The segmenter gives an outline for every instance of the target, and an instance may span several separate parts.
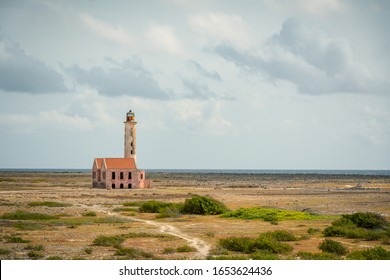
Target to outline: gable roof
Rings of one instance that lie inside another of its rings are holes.
[[[97,169],[100,169],[102,165],[103,159],[104,158],[95,158],[95,162]]]
[[[104,166],[105,164],[106,169],[136,169],[136,164],[134,160],[134,158],[104,158],[102,159]]]

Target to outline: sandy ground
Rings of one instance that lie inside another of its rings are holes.
[[[119,258],[114,247],[93,245],[94,239],[100,235],[117,235],[135,233],[140,235],[136,238],[127,238],[122,245],[126,248],[137,248],[162,259],[203,259],[215,250],[215,246],[219,238],[231,236],[254,236],[270,230],[286,229],[298,235],[306,235],[308,228],[317,228],[321,230],[330,225],[331,220],[306,221],[282,221],[275,225],[262,221],[248,221],[207,216],[185,215],[173,218],[157,219],[155,214],[121,211],[117,211],[126,202],[139,202],[149,200],[181,202],[195,194],[211,196],[223,202],[231,209],[242,207],[264,206],[334,215],[368,211],[380,213],[390,218],[390,177],[382,176],[327,175],[239,174],[196,174],[150,173],[146,175],[153,183],[153,189],[137,190],[104,190],[91,188],[90,174],[80,173],[20,173],[2,172],[0,176],[0,215],[18,210],[55,215],[61,215],[61,221],[68,221],[62,224],[44,222],[43,226],[31,229],[20,229],[14,225],[19,221],[0,220],[1,247],[8,251],[0,255],[0,259],[29,259],[34,246],[41,245],[44,249],[38,252],[40,258],[59,257],[65,259],[114,259]],[[292,255],[301,250],[315,252],[323,237],[320,231],[307,239],[290,244],[294,247]],[[362,248],[380,245],[377,241],[340,240],[350,249]],[[38,201],[52,201],[69,204],[63,207],[31,206],[27,204]],[[94,219],[107,219],[100,222],[87,222],[86,213],[93,211],[98,215]],[[196,249],[192,252],[179,252],[171,250],[187,244]],[[9,236],[17,236],[30,243],[9,243]],[[21,221],[25,223],[40,223],[38,222]],[[381,245],[388,249],[390,245]],[[115,219],[122,219],[120,224]]]

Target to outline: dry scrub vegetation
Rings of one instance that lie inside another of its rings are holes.
[[[152,173],[146,174],[153,182],[153,188],[144,190],[109,190],[91,189],[90,174],[82,173],[23,173],[1,172],[0,177],[0,259],[389,259],[390,241],[389,219],[390,211],[390,177],[380,176],[327,175],[247,174],[210,174]]]

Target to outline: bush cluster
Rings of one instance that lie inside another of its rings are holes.
[[[390,251],[387,250],[380,246],[372,248],[370,248],[351,252],[347,257],[348,259],[355,260],[390,260]]]
[[[215,215],[222,214],[228,211],[228,209],[223,203],[212,198],[207,196],[199,196],[197,195],[185,200],[184,205],[182,211],[185,214],[211,215]]]
[[[327,239],[326,239],[320,243],[319,248],[319,249],[325,253],[329,253],[338,255],[339,256],[345,255],[348,251],[346,247],[339,242],[333,240]]]
[[[358,239],[373,240],[377,240],[389,237],[390,233],[388,229],[388,222],[380,215],[375,213],[367,212],[363,213],[359,212],[354,214],[348,215],[344,215],[339,219],[333,222],[331,226],[326,228],[323,233],[325,237],[344,237]]]
[[[178,203],[174,203],[158,201],[147,201],[141,204],[139,211],[146,213],[159,213],[158,217],[162,218],[169,217],[175,217],[181,214],[213,215],[216,215],[224,213],[228,211],[227,207],[223,203],[216,200],[210,197],[206,196],[200,196],[197,195],[185,200],[184,204]]]
[[[277,258],[269,254],[284,254],[288,253],[293,249],[290,245],[282,243],[281,241],[289,241],[296,240],[295,236],[288,232],[284,231],[275,231],[273,232],[268,232],[261,234],[256,238],[244,237],[231,237],[219,240],[218,245],[223,248],[230,251],[239,252],[250,254],[254,254],[253,257],[257,259],[261,259],[261,255],[267,259]]]

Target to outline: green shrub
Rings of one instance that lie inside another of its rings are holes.
[[[256,251],[264,251],[269,253],[280,254],[284,254],[289,252],[293,249],[290,245],[281,243],[272,237],[266,235],[262,235],[257,238],[241,237],[231,237],[219,240],[218,243],[219,246],[230,251],[240,252],[247,253],[253,253]]]
[[[250,254],[250,258],[254,260],[277,260],[280,258],[275,254],[271,253],[262,251],[255,251],[254,253]]]
[[[299,251],[297,255],[300,258],[298,259],[307,260],[336,260],[340,259],[340,257],[334,254],[328,253],[313,253],[309,252]]]
[[[183,206],[179,204],[175,204],[166,207],[160,210],[159,214],[155,217],[160,218],[177,218],[181,216],[182,215],[181,211],[182,211]]]
[[[35,251],[31,251],[27,254],[30,259],[41,259],[45,256],[44,255],[38,252]]]
[[[45,259],[47,260],[63,260],[63,257],[55,255],[56,256],[50,256]]]
[[[107,246],[120,247],[126,238],[124,235],[109,236],[99,235],[101,236],[97,236],[93,242],[93,245],[103,246]]]
[[[137,201],[134,201],[130,202],[126,202],[122,204],[122,205],[126,207],[131,206],[140,206],[144,203],[143,202]]]
[[[11,251],[7,249],[1,248],[0,249],[0,255],[7,255],[11,253]]]
[[[222,214],[228,211],[227,207],[221,202],[214,199],[210,197],[204,196],[199,196],[197,195],[185,200],[182,212],[186,214],[209,215],[215,215]]]
[[[22,238],[18,236],[6,236],[5,239],[6,239],[6,243],[28,243],[32,241],[29,240],[25,240]]]
[[[383,217],[374,213],[366,212],[368,213],[357,213],[350,215],[344,215],[339,219],[333,222],[331,226],[326,228],[323,232],[324,236],[329,237],[344,237],[358,239],[373,240],[377,240],[385,238],[386,236],[390,236],[389,229],[385,229],[388,224]]]
[[[209,256],[208,255],[207,260],[249,260],[249,256],[245,255],[224,255],[222,256]]]
[[[316,228],[309,228],[307,231],[308,234],[312,235],[318,232],[320,232],[320,229]]]
[[[275,230],[277,231],[268,232],[261,234],[261,236],[268,237],[270,237],[276,240],[277,241],[296,241],[297,239],[293,234],[287,231],[283,230]]]
[[[91,247],[85,247],[84,250],[85,253],[88,254],[92,254],[93,250]]]
[[[44,250],[44,246],[42,245],[29,245],[27,246],[23,249],[28,250],[38,251],[42,251]]]
[[[171,254],[176,252],[176,250],[175,249],[171,247],[166,247],[168,248],[164,248],[163,253],[166,254]]]
[[[117,256],[121,256],[126,258],[127,259],[156,259],[154,255],[150,253],[146,252],[136,248],[118,248],[115,254]]]
[[[333,240],[327,239],[326,239],[322,241],[319,246],[319,249],[325,253],[330,253],[335,254],[341,256],[346,254],[347,252],[347,248],[339,242]]]
[[[390,260],[390,251],[387,250],[380,246],[376,247],[363,250],[354,251],[350,253],[347,257],[348,259],[355,260]]]
[[[158,201],[147,201],[143,203],[142,203],[139,209],[139,212],[148,213],[161,213],[165,208],[170,207],[181,207],[174,203],[173,203]]]
[[[178,252],[184,253],[185,252],[195,252],[196,250],[195,248],[187,245],[184,245],[179,247],[175,250]]]
[[[45,226],[43,224],[37,223],[23,222],[19,222],[15,224],[14,223],[14,227],[19,230],[40,230],[44,228]]]
[[[32,202],[28,203],[28,206],[33,207],[39,206],[56,207],[67,207],[72,205],[70,204],[62,203],[51,201],[43,201],[39,202]]]
[[[35,213],[18,210],[12,213],[7,213],[3,214],[0,218],[2,219],[11,220],[45,220],[56,219],[59,217],[57,216],[50,215],[39,213]]]
[[[359,212],[349,215],[343,215],[342,217],[346,219],[351,221],[358,227],[369,229],[378,229],[383,228],[388,226],[388,222],[386,221],[384,217],[379,214],[370,212]]]
[[[93,217],[97,216],[97,213],[93,211],[88,211],[90,212],[83,213],[83,216],[89,217]]]

